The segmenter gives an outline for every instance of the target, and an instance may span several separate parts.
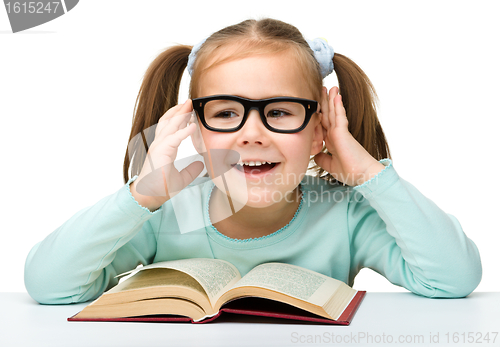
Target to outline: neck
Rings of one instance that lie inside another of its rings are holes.
[[[237,239],[257,238],[271,234],[287,225],[293,218],[300,204],[301,194],[299,187],[294,190],[287,199],[283,199],[279,202],[267,207],[261,208],[250,207],[246,205],[234,214],[222,219],[222,215],[220,206],[227,206],[227,196],[215,186],[213,190],[209,204],[209,211],[211,220],[219,221],[213,224],[216,229],[221,233],[229,237]]]

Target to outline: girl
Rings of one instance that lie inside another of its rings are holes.
[[[117,282],[116,275],[142,264],[185,258],[220,258],[233,263],[243,275],[260,263],[274,261],[295,264],[341,280],[350,285],[361,268],[367,267],[384,275],[388,280],[417,294],[429,297],[464,297],[475,289],[481,280],[481,265],[477,247],[463,232],[457,219],[445,213],[396,173],[374,106],[375,92],[368,78],[354,62],[332,50],[323,40],[306,41],[295,27],[277,20],[246,21],[220,30],[195,47],[179,45],[168,49],[157,57],[147,71],[140,91],[123,172],[126,184],[115,193],[80,211],[31,250],[26,260],[25,283],[30,296],[41,303],[75,303],[94,299]],[[195,162],[179,172],[173,164],[179,144],[189,136],[204,159],[209,177],[196,178],[203,170],[203,163]],[[176,106],[181,77],[187,65],[191,75],[190,100]],[[340,85],[327,91],[321,80],[334,69]],[[316,175],[305,175],[310,168]]]

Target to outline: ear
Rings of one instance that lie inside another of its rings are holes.
[[[319,153],[320,153],[323,148],[324,137],[323,136],[323,127],[321,121],[321,113],[317,113],[313,115],[313,119],[312,119],[314,126],[312,142],[311,151],[310,155],[315,155]]]

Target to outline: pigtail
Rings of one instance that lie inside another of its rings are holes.
[[[154,132],[145,132],[144,130],[158,123],[159,120],[166,111],[177,104],[181,79],[188,62],[188,57],[193,46],[177,45],[166,50],[159,55],[150,65],[146,72],[136,100],[132,127],[128,142],[129,143],[125,155],[123,169],[123,176],[125,184],[129,179],[129,169],[132,177],[139,174],[145,161],[148,146],[152,141],[154,137]]]
[[[377,96],[374,88],[370,80],[357,64],[348,58],[340,54],[335,54],[333,61],[339,84],[339,91],[342,97],[346,111],[349,124],[349,130],[353,136],[372,156],[378,160],[385,158],[390,158],[390,154],[388,145],[377,115],[376,108]]]
[[[339,92],[342,96],[342,100],[345,108],[348,121],[348,129],[353,136],[375,159],[380,160],[386,158],[391,159],[390,150],[383,131],[377,116],[376,108],[377,96],[374,88],[371,82],[367,76],[358,65],[348,58],[336,52],[333,59],[334,68],[339,84]],[[334,177],[318,166],[311,168],[316,171],[320,177],[324,178],[331,181],[336,181]],[[329,154],[325,146],[323,152]]]

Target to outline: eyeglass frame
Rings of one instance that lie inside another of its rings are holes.
[[[318,111],[318,101],[294,97],[279,97],[254,100],[232,95],[224,95],[222,94],[192,99],[193,108],[196,112],[201,122],[206,129],[216,132],[235,132],[240,130],[245,124],[251,110],[256,109],[259,111],[260,117],[265,127],[272,132],[281,133],[297,133],[303,130],[308,124],[313,114]],[[244,113],[243,118],[239,126],[233,128],[225,129],[214,128],[208,125],[204,116],[204,108],[207,102],[214,100],[227,100],[239,102],[244,108]],[[296,102],[302,104],[305,110],[305,116],[303,124],[299,128],[288,130],[274,128],[269,125],[265,116],[264,111],[267,105],[276,102]]]

